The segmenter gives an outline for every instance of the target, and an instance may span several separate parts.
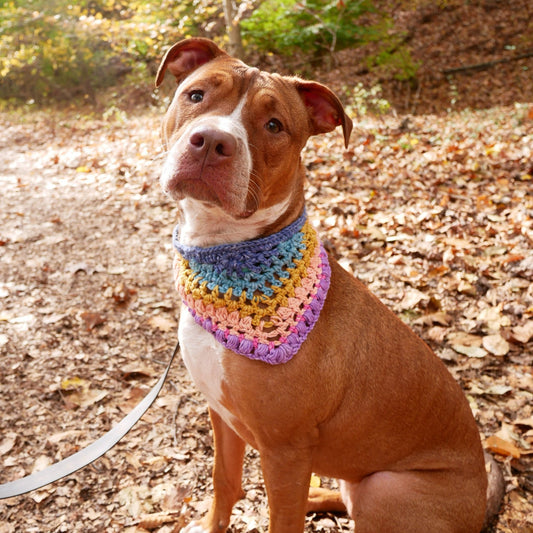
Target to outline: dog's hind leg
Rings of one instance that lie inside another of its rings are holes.
[[[341,482],[341,492],[349,513],[354,520],[357,533],[449,533],[479,533],[483,523],[485,508],[485,487],[478,481],[480,477],[470,478],[461,474],[448,471],[433,470],[429,471],[379,472],[368,476],[356,484]]]
[[[307,506],[307,512],[337,512],[341,513],[346,512],[346,507],[344,503],[340,492],[338,491],[324,488],[314,487],[310,487]]]

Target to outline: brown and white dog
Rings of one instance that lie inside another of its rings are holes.
[[[465,396],[442,363],[425,344],[330,256],[331,282],[320,316],[296,355],[283,364],[272,365],[233,353],[197,322],[184,306],[180,315],[179,334],[183,359],[197,386],[208,399],[215,443],[214,500],[208,515],[184,528],[189,533],[220,533],[228,527],[233,504],[242,496],[241,479],[245,442],[258,449],[269,502],[271,533],[303,531],[306,511],[346,509],[354,520],[357,533],[479,533],[486,517],[487,472],[478,430]],[[163,138],[168,151],[161,178],[163,190],[178,203],[180,216],[179,240],[184,246],[204,247],[248,241],[272,235],[293,223],[304,211],[304,171],[299,156],[309,136],[330,131],[341,125],[347,145],[353,125],[335,94],[319,83],[265,73],[229,56],[208,39],[188,39],[170,47],[160,66],[156,83],[159,87],[168,69],[179,83],[163,124]],[[322,489],[309,489],[311,472],[339,479],[341,493]]]

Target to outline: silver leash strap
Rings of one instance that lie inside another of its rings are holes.
[[[0,499],[11,498],[37,489],[54,482],[83,468],[105,454],[127,434],[154,402],[163,386],[174,358],[179,348],[179,344],[177,344],[164,373],[151,390],[136,407],[108,432],[100,438],[83,449],[60,461],[51,465],[43,470],[13,481],[0,485]]]

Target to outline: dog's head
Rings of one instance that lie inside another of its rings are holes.
[[[347,145],[352,127],[352,121],[346,114],[339,100],[327,87],[315,82],[263,72],[229,56],[210,40],[196,38],[179,42],[168,50],[157,72],[156,87],[161,84],[167,69],[175,76],[178,86],[163,123],[163,139],[168,151],[161,178],[163,189],[174,199],[192,198],[205,204],[218,206],[227,214],[236,219],[249,217],[258,210],[265,209],[283,202],[303,202],[303,174],[300,163],[300,153],[309,136],[330,131],[341,124]]]

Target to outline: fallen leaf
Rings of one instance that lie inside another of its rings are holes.
[[[40,455],[35,461],[32,469],[32,473],[35,473],[43,470],[52,464],[52,459],[49,457],[45,455]]]
[[[498,245],[494,245],[484,250],[484,254],[488,256],[493,256],[502,255],[506,253],[507,251],[507,247]]]
[[[68,409],[74,409],[78,407],[86,407],[91,405],[100,401],[108,395],[109,392],[90,388],[90,382],[78,377],[64,379],[61,383],[60,387],[64,394],[63,398]]]
[[[47,442],[51,444],[57,444],[57,443],[69,438],[74,437],[78,435],[83,432],[80,430],[69,430],[61,432],[55,434],[48,437],[47,438]]]
[[[163,468],[169,463],[170,459],[165,456],[156,456],[143,460],[141,460],[141,464],[150,468],[157,471]]]
[[[484,394],[495,395],[499,396],[504,395],[512,391],[513,387],[507,385],[495,384],[486,389],[485,388]]]
[[[163,509],[168,511],[178,509],[181,507],[182,498],[186,494],[172,481],[161,483],[152,487],[151,492],[151,497],[153,502],[161,505]],[[167,461],[171,461],[170,457]]]
[[[174,482],[164,484],[156,485],[152,490],[152,499],[160,505],[163,510],[169,510],[180,509],[187,495],[187,490],[185,487],[178,485]]]
[[[154,376],[154,371],[149,367],[141,363],[136,362],[126,366],[122,371],[123,378],[126,380],[130,380],[142,378],[150,378]]]
[[[64,397],[65,405],[67,409],[75,409],[80,407],[84,408],[94,404],[102,400],[108,395],[107,391],[98,390],[94,389],[90,389],[86,391],[74,392]]]
[[[447,332],[447,328],[439,326],[434,326],[428,329],[426,334],[428,339],[434,342],[438,343],[442,343],[444,340]]]
[[[448,237],[443,239],[443,243],[448,245],[454,248],[463,249],[467,249],[471,248],[471,242],[467,240],[459,238],[452,237]]]
[[[139,521],[138,526],[142,528],[150,530],[158,528],[168,523],[175,522],[177,517],[179,517],[180,511],[164,511],[160,512],[142,515]]]
[[[495,435],[492,435],[486,439],[485,444],[486,448],[491,452],[506,456],[510,456],[514,458],[520,458],[521,454],[520,450],[511,442]]]
[[[78,272],[84,272],[89,275],[93,274],[95,271],[94,267],[91,266],[84,262],[77,262],[73,263],[70,263],[65,266],[65,271],[69,273],[74,275]]]
[[[487,351],[480,347],[474,346],[456,345],[452,345],[452,347],[456,352],[469,357],[474,358],[482,358],[487,355]]]
[[[117,266],[113,267],[109,267],[107,270],[107,273],[113,275],[121,275],[125,273],[126,273],[126,268],[123,266]]]
[[[513,327],[512,330],[512,334],[515,340],[519,342],[524,344],[530,341],[533,336],[533,320],[528,320],[525,324]]]
[[[105,323],[105,317],[99,313],[93,312],[82,312],[80,316],[85,324],[87,331],[93,329]]]
[[[94,404],[99,402],[106,397],[109,393],[104,390],[90,389],[89,391],[81,393],[74,393],[69,396],[69,400],[74,403],[75,403],[81,407],[87,407]]]
[[[0,443],[0,456],[9,453],[13,448],[15,444],[17,435],[13,433],[9,433]]]
[[[466,294],[470,296],[474,296],[478,293],[476,289],[472,284],[467,281],[463,280],[461,280],[457,288],[457,291],[462,294]]]
[[[159,301],[151,303],[150,306],[151,309],[160,309],[170,311],[174,309],[175,307],[175,302],[174,302],[170,300],[164,301],[166,300],[161,300],[163,301]]]
[[[514,425],[525,426],[531,428],[533,428],[533,416],[530,416],[532,417],[518,419],[514,421]]]
[[[510,348],[509,344],[502,336],[498,334],[484,336],[482,342],[483,348],[493,355],[500,356],[504,356],[508,353]]]
[[[417,306],[420,302],[425,301],[429,301],[430,297],[426,294],[416,289],[409,289],[405,291],[404,296],[400,304],[400,309],[405,310],[412,309]]]
[[[31,493],[31,499],[35,502],[39,504],[40,503],[49,497],[49,493],[45,490],[40,490],[42,491],[38,491]]]
[[[0,520],[0,533],[16,533],[16,530],[15,526],[11,520],[8,522],[9,521]]]
[[[117,496],[120,504],[129,515],[135,518],[139,516],[143,513],[151,513],[153,509],[152,505],[150,502],[150,489],[146,486],[129,486],[120,490]]]
[[[447,313],[442,311],[437,312],[425,315],[415,320],[413,323],[417,325],[424,325],[429,326],[434,324],[438,324],[442,326],[449,326],[453,318]]]
[[[485,329],[490,333],[496,333],[503,327],[510,326],[510,321],[508,316],[502,315],[500,306],[496,307],[488,307],[481,310],[478,316],[478,321],[485,326],[484,330]]]
[[[60,386],[62,390],[66,392],[70,392],[80,390],[88,390],[90,386],[90,382],[76,376],[72,378],[66,378],[62,380]]]
[[[132,387],[125,395],[125,401],[124,401],[118,405],[119,409],[123,412],[127,414],[146,396],[147,392],[145,389],[138,387]]]
[[[176,321],[167,318],[160,315],[155,315],[148,320],[148,322],[151,326],[160,330],[166,332],[172,331],[176,329],[178,325]]]
[[[370,228],[363,229],[362,232],[363,233],[368,236],[370,240],[379,241],[385,241],[386,237],[384,233],[378,228],[374,227],[368,227]]]
[[[122,305],[128,303],[133,295],[136,293],[136,289],[131,289],[123,283],[120,283],[113,288],[111,294],[112,297],[115,302]]]
[[[475,346],[480,347],[482,344],[482,337],[468,333],[464,332],[452,332],[447,335],[447,340],[453,345]]]
[[[317,488],[319,488],[321,485],[321,478],[315,474],[312,474],[311,476],[310,483],[310,487]]]

